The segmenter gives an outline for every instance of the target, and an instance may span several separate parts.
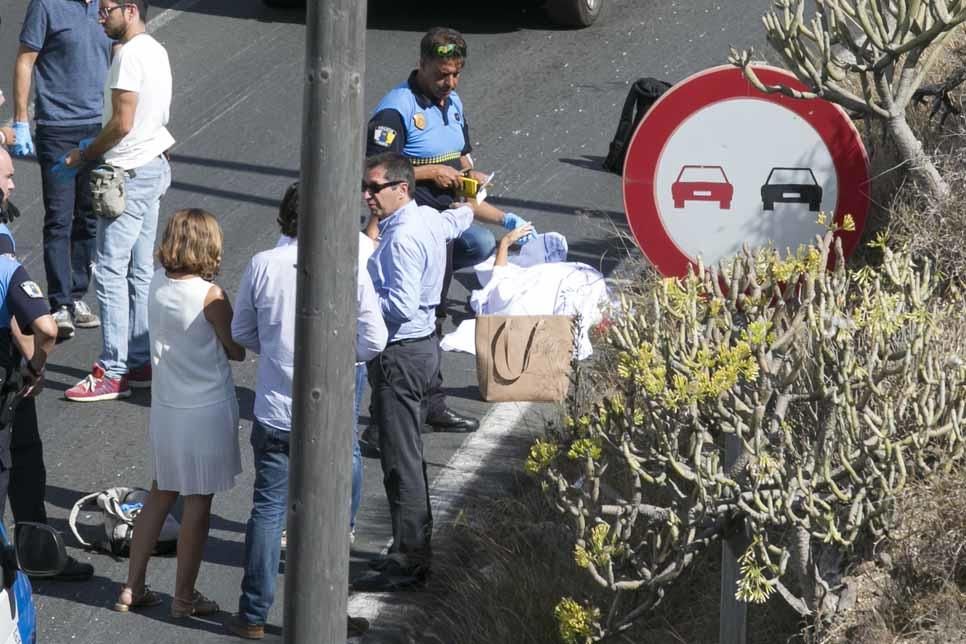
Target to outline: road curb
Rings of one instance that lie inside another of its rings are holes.
[[[523,456],[520,452],[520,442],[529,440],[542,433],[548,419],[556,413],[554,405],[525,403],[499,403],[493,406],[482,419],[480,428],[466,439],[446,465],[443,472],[432,482],[430,491],[437,539],[444,539],[447,528],[459,518],[464,501],[471,496],[491,496],[508,493],[507,482],[522,471]],[[349,640],[363,644],[394,642],[417,642],[409,627],[412,612],[426,609],[418,602],[423,593],[354,593],[349,597],[348,610],[350,615],[367,618],[372,625],[372,630],[366,636]]]

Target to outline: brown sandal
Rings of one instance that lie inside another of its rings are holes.
[[[219,612],[220,608],[216,602],[206,597],[195,589],[190,600],[174,597],[172,602],[171,611],[171,617],[178,619],[193,616],[209,616]]]
[[[138,609],[153,607],[161,604],[162,600],[161,596],[151,590],[146,585],[140,594],[135,594],[132,588],[128,586],[124,586],[119,594],[118,599],[113,606],[113,610],[124,613]],[[130,601],[126,603],[121,601],[125,594],[130,595]]]

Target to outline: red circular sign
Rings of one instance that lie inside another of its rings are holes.
[[[723,218],[728,217],[735,189],[721,165],[686,165],[681,168],[682,176],[689,167],[692,172],[716,173],[718,183],[692,181],[684,185],[680,175],[673,185],[668,185],[665,172],[663,186],[657,180],[659,168],[669,144],[693,116],[705,109],[739,99],[764,101],[789,111],[810,127],[827,150],[820,153],[830,156],[835,176],[834,208],[826,208],[840,224],[846,214],[852,215],[856,226],[854,232],[839,231],[845,253],[851,254],[859,240],[869,206],[868,183],[868,159],[858,132],[845,112],[837,105],[821,99],[799,100],[778,93],[766,94],[756,90],[737,67],[721,66],[695,74],[669,89],[646,113],[629,144],[624,167],[623,184],[624,205],[630,227],[642,251],[664,276],[683,276],[697,259],[697,254],[684,249],[669,232],[664,218],[678,216],[676,209],[684,208],[685,199],[714,203],[709,207],[720,208]],[[800,210],[818,210],[817,201],[804,192],[788,192],[788,184],[780,184],[772,194],[764,185],[760,187],[763,210],[776,210],[774,200],[782,201],[784,186],[786,201],[798,201]],[[771,67],[755,66],[756,75],[767,85],[783,84],[799,90],[805,87],[787,71]],[[754,131],[758,147],[770,145],[775,133],[746,122],[741,125]],[[740,109],[731,109],[729,115],[739,119],[746,118]],[[796,170],[800,173],[808,168],[776,168],[772,171]],[[748,197],[751,186],[738,186]],[[741,156],[733,148],[726,153]],[[683,149],[679,139],[675,149]],[[739,169],[741,164],[736,161],[731,164]],[[691,191],[681,194],[681,186]],[[695,209],[707,206],[698,202]],[[756,184],[754,198],[758,200]],[[818,199],[822,190],[817,187]],[[711,138],[716,138],[712,127]]]

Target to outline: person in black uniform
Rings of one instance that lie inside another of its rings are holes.
[[[0,390],[0,511],[1,516],[8,496],[15,522],[48,523],[44,502],[46,478],[42,444],[39,433],[34,397],[42,390],[45,364],[57,338],[57,325],[50,313],[44,294],[14,255],[16,242],[6,224],[17,212],[8,199],[14,188],[12,160],[6,150],[0,148],[0,274],[0,376],[4,377]],[[57,579],[68,581],[84,581],[93,575],[93,566],[81,563],[71,557]],[[23,397],[10,415],[11,398]]]
[[[474,169],[467,121],[461,100],[455,91],[466,59],[467,48],[465,40],[459,32],[440,26],[427,32],[421,40],[419,65],[406,80],[388,92],[377,106],[368,124],[366,157],[390,151],[399,152],[413,163],[416,179],[415,202],[442,211],[459,199],[458,194],[463,176],[474,178],[482,185],[487,175]],[[495,238],[487,228],[474,224],[447,247],[447,263],[437,315],[437,336],[446,315],[446,301],[453,270],[475,265],[495,252]],[[478,420],[457,413],[446,406],[441,373],[437,373],[428,400],[427,423],[437,431],[456,432],[472,432],[478,428]],[[471,204],[477,219],[512,230],[528,223],[516,214],[506,213],[485,201]],[[370,219],[366,233],[375,239],[378,234],[374,219]]]

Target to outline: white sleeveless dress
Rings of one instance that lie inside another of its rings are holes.
[[[239,412],[231,370],[224,349],[204,314],[204,302],[212,283],[200,278],[170,279],[162,268],[154,273],[149,292],[149,326],[152,366],[152,398],[150,414],[150,437],[158,489],[185,494],[211,494],[231,489],[241,468],[238,434]]]

